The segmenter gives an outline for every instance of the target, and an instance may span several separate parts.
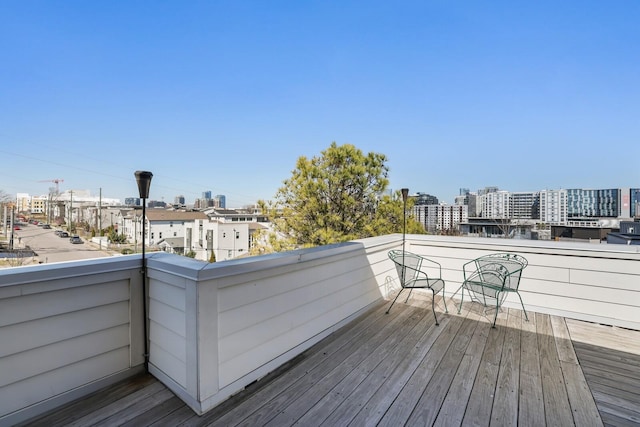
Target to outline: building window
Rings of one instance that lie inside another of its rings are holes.
[[[162,232],[159,232],[159,239],[162,239]]]

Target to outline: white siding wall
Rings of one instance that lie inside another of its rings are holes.
[[[149,254],[150,371],[198,412],[205,412],[257,379],[277,368],[390,294],[398,286],[396,272],[386,253],[402,246],[402,235],[391,235],[343,244],[210,264],[175,255],[159,253]],[[143,363],[140,263],[137,256],[0,270],[0,425],[14,423],[34,414],[32,405],[43,411],[130,372]],[[527,310],[553,314],[640,330],[640,253],[628,246],[416,235],[407,236],[406,248],[441,263],[448,296],[461,285],[463,263],[491,252],[516,252],[530,260],[522,279],[521,292]],[[520,307],[517,299],[510,298],[507,306]],[[448,309],[455,310],[452,299]]]
[[[393,243],[367,250],[361,242],[340,245],[206,265],[183,257],[180,261],[165,254],[154,254],[149,261],[150,273],[151,353],[150,370],[199,413],[204,412],[297,355],[347,322],[381,298],[386,290],[382,272],[388,272],[392,266],[385,262],[387,252]]]
[[[16,422],[95,389],[98,385],[102,386],[139,371],[131,368],[144,363],[142,332],[140,258],[121,257],[117,260],[96,260],[35,266],[0,270],[0,368],[0,425]]]
[[[523,274],[520,290],[526,309],[534,311],[640,330],[640,254],[635,248],[624,245],[530,241],[504,239],[448,238],[444,236],[411,236],[407,249],[432,259],[442,264],[447,293],[453,293],[460,285],[463,279],[462,265],[469,260],[494,252],[514,252],[523,256],[530,262]],[[517,308],[521,306],[516,295],[511,295],[506,305]]]

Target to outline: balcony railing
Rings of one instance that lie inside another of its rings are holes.
[[[393,235],[342,244],[206,265],[185,257],[159,253],[148,256],[149,293],[149,370],[194,410],[201,414],[297,355],[371,307],[397,288],[395,271],[386,253],[401,246],[401,236]],[[140,257],[131,256],[0,270],[0,424],[13,424],[141,371],[144,364],[143,311]],[[406,249],[441,262],[448,295],[460,286],[463,263],[486,253],[504,251],[520,253],[530,261],[523,275],[521,294],[528,310],[640,330],[640,274],[638,249],[628,246],[493,239],[474,239],[408,235]],[[507,301],[506,306],[519,307],[518,300]]]

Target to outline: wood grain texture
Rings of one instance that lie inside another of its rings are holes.
[[[526,322],[520,310],[509,309],[500,312],[496,329],[477,304],[465,303],[461,314],[439,312],[440,326],[435,325],[429,304],[420,305],[413,297],[407,305],[398,301],[389,315],[384,314],[387,304],[381,304],[312,347],[288,363],[200,417],[152,377],[145,375],[117,384],[24,425],[43,426],[47,425],[214,426],[298,425],[309,426],[433,425],[439,426],[484,425],[554,426],[638,425],[640,418],[640,356],[629,350],[634,344],[616,345],[614,350],[606,346],[613,341],[602,326],[532,312]],[[638,332],[616,328],[615,338],[625,340],[634,339]]]

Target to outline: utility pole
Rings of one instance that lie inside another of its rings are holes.
[[[4,212],[3,219],[3,223],[2,225],[3,229],[3,233],[6,238],[7,234],[7,230],[8,212],[8,208],[7,204],[3,204],[3,214]]]
[[[72,233],[73,227],[73,192],[74,191],[70,190],[70,204],[69,223],[69,233]]]
[[[99,192],[99,201],[98,208],[97,229],[98,227],[97,234],[99,236],[101,236],[102,232],[102,219],[101,206],[102,194],[102,190],[100,187]]]
[[[11,208],[10,229],[9,251],[13,251],[14,240],[14,236],[15,212],[15,208],[12,203]]]

